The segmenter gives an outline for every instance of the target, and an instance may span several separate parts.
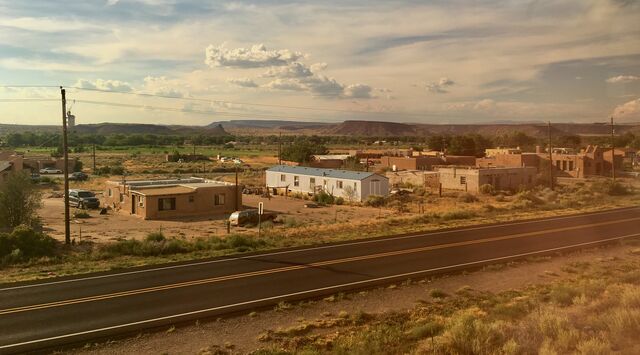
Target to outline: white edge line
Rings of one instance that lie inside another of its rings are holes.
[[[96,276],[84,277],[73,279],[10,287],[4,288],[0,288],[0,292],[26,288],[29,288],[76,282],[136,274],[189,267],[241,260],[251,260],[259,257],[263,257],[309,251],[357,245],[385,242],[392,240],[398,240],[418,238],[428,236],[492,228],[526,224],[543,222],[597,215],[607,214],[620,212],[627,209],[636,209],[639,207],[631,207],[620,209],[585,214],[563,216],[550,218],[493,225],[473,227],[441,231],[436,231],[399,237],[390,236],[372,240],[360,241],[328,245],[323,245],[314,247],[253,255],[245,256],[231,256],[221,259],[183,264],[117,273]]]
[[[365,280],[302,291],[232,304],[228,305],[193,311],[167,316],[133,322],[63,335],[0,346],[0,349],[7,349],[27,345],[77,336],[95,333],[138,325],[198,314],[231,308],[246,305],[306,294],[369,283],[420,274],[473,265],[507,259],[516,258],[529,255],[544,253],[571,248],[595,244],[604,243],[609,241],[633,237],[640,236],[640,233],[581,243],[537,251],[487,259],[459,264],[440,267],[405,273],[381,277]]]

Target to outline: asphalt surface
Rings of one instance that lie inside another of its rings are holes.
[[[218,316],[276,304],[281,301],[309,298],[439,273],[447,272],[536,255],[590,246],[640,235],[640,207],[596,213],[417,234],[357,241],[237,257],[231,257],[185,263],[45,280],[37,282],[0,285],[0,354],[31,351],[135,332],[145,329]]]

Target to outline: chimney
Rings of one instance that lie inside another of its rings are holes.
[[[535,150],[536,148],[536,153],[539,154],[543,153],[542,152],[541,146],[540,145],[536,145]]]

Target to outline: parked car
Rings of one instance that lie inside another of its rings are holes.
[[[47,168],[40,169],[39,172],[41,174],[62,174],[63,172],[62,170],[54,168],[47,167]]]
[[[74,172],[69,176],[69,180],[76,181],[84,181],[88,179],[88,175],[82,172]]]
[[[259,219],[258,210],[256,209],[252,209],[250,210],[236,211],[231,214],[229,218],[229,223],[233,226],[241,226],[249,224],[257,224]],[[260,219],[262,222],[274,220],[277,216],[277,214],[272,212],[264,212]]]
[[[93,192],[85,190],[79,190],[73,189],[75,190],[69,190],[69,203],[71,206],[75,206],[79,208],[97,208],[100,206],[100,202]]]

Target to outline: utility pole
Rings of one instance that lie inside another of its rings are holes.
[[[96,174],[96,148],[95,143],[93,143],[92,150],[93,168],[93,173]]]
[[[614,124],[614,120],[612,115],[611,118],[611,142],[612,162],[612,180],[615,184],[616,177],[615,172],[615,138],[614,133],[615,135]]]
[[[278,147],[278,165],[282,165],[281,159],[282,149],[282,134],[283,133],[279,132]]]
[[[235,211],[237,211],[239,210],[238,201],[238,166],[236,163],[235,168],[235,194],[234,198],[235,204]]]
[[[65,226],[65,244],[71,244],[70,229],[70,219],[69,196],[69,189],[68,148],[67,128],[66,105],[66,92],[64,88],[60,86],[61,91],[62,109],[62,119],[63,141],[63,147],[64,167],[63,171],[64,175],[64,204]]]
[[[549,169],[549,186],[551,190],[554,190],[554,175],[553,170],[554,168],[552,156],[552,150],[551,129],[551,124],[549,120],[547,129],[548,133],[548,137]]]

